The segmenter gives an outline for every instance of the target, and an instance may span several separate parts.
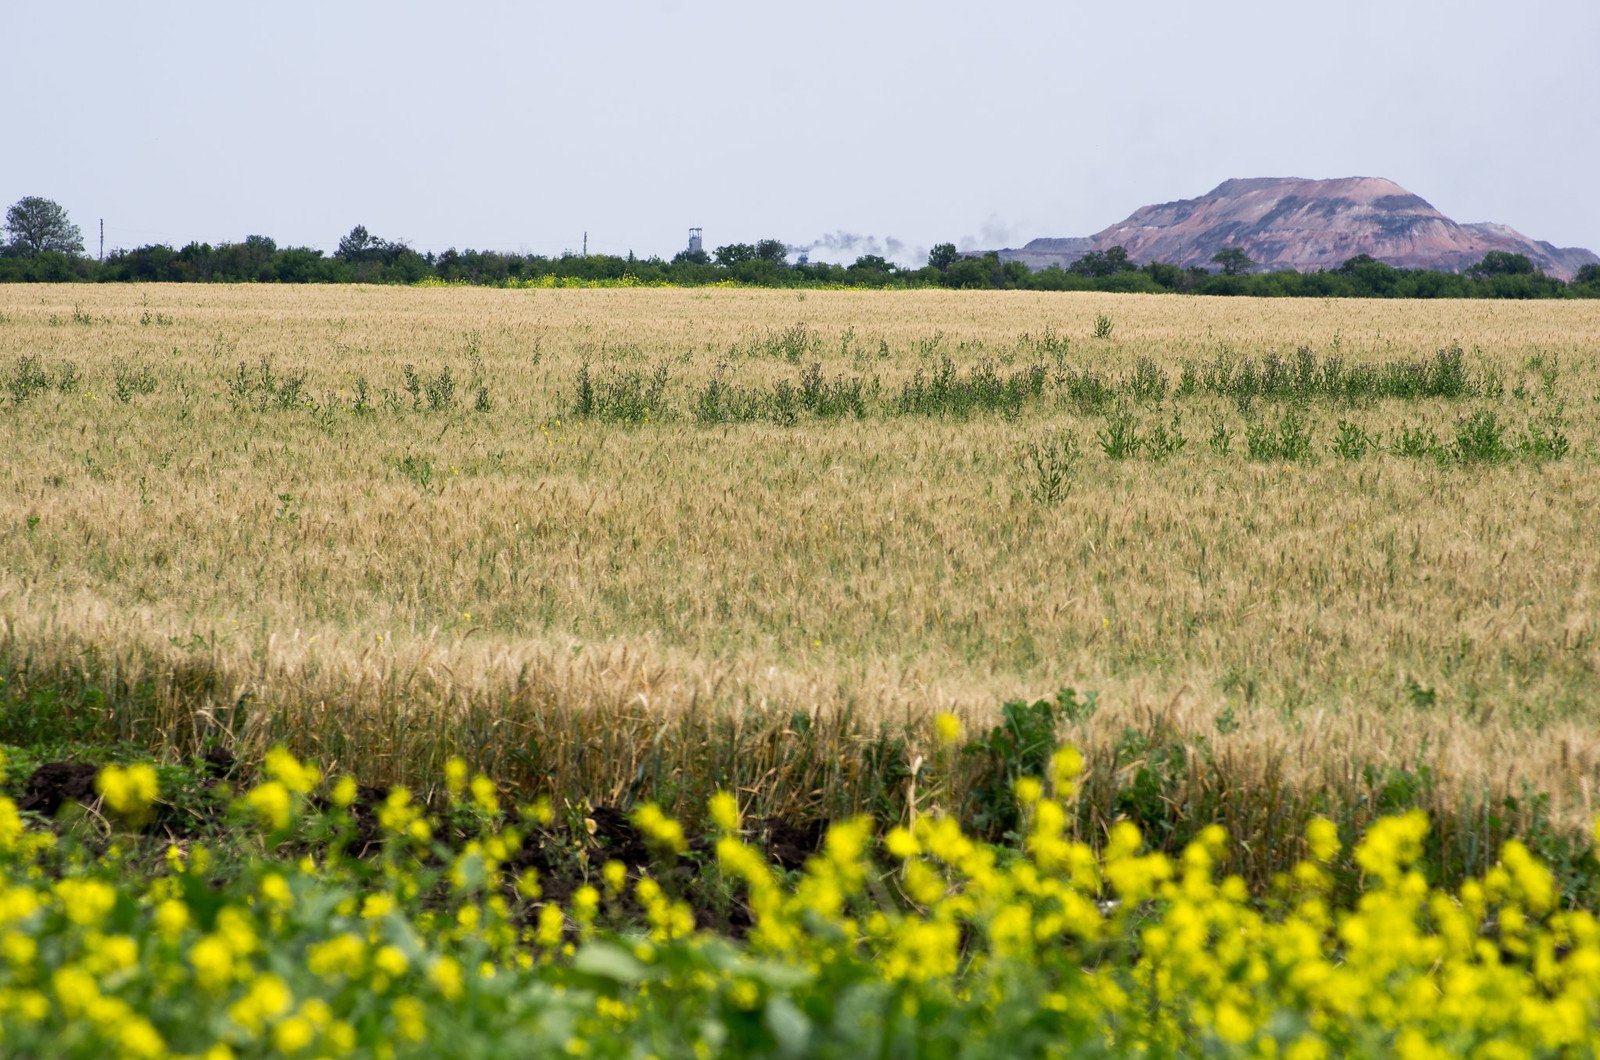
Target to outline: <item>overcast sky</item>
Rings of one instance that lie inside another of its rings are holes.
[[[37,194],[64,204],[94,253],[102,217],[108,247],[240,240],[253,233],[328,250],[355,224],[426,251],[469,247],[550,253],[579,249],[586,230],[590,251],[669,256],[683,247],[688,226],[704,226],[707,247],[771,236],[804,246],[832,232],[894,240],[904,261],[947,239],[970,247],[1017,245],[1036,236],[1089,235],[1148,203],[1199,196],[1230,176],[1388,176],[1459,221],[1500,221],[1538,239],[1600,250],[1599,4],[1594,0],[1350,0],[1312,5],[1270,0],[844,2],[374,3],[83,2],[20,0],[6,6],[0,64],[0,206]],[[856,242],[830,256],[847,260],[874,247]]]

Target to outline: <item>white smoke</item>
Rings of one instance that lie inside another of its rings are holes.
[[[991,214],[982,224],[977,236],[965,235],[957,242],[958,249],[964,252],[971,251],[986,251],[1002,249],[1013,246],[1015,241],[1021,241],[1020,227],[1005,221],[995,214]]]
[[[903,266],[920,267],[926,264],[927,248],[913,246],[891,236],[881,237],[838,230],[803,244],[787,244],[791,262],[804,254],[809,260],[851,264],[861,256],[874,255]]]

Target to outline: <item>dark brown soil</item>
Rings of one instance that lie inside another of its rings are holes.
[[[28,779],[17,807],[21,810],[51,817],[69,800],[85,804],[93,803],[99,797],[94,789],[94,781],[100,769],[90,763],[59,761],[39,765]]]

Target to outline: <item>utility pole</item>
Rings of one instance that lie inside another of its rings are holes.
[[[104,249],[104,222],[102,217],[99,221],[99,251],[98,260],[103,263]]]
[[[583,234],[582,251],[582,255],[587,258],[587,233],[585,230]]]

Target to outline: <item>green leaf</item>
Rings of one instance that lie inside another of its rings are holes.
[[[764,1019],[765,1025],[776,1041],[782,1053],[789,1056],[803,1055],[806,1051],[810,1036],[810,1022],[795,1004],[784,996],[772,996],[765,1006]]]
[[[609,943],[598,942],[587,944],[574,955],[572,967],[577,972],[621,983],[635,983],[647,977],[648,969],[623,947]]]

